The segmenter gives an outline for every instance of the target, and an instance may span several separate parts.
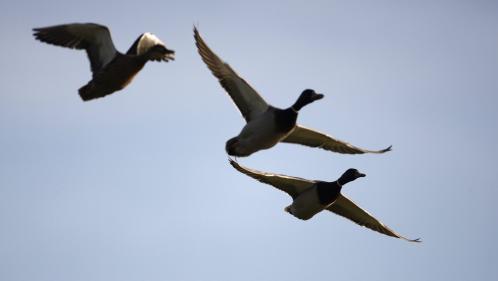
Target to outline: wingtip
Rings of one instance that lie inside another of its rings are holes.
[[[409,242],[420,243],[422,242],[421,238],[411,239],[410,239],[403,237],[399,237],[402,238],[404,240],[405,240]]]
[[[193,27],[194,31],[198,30],[198,28],[200,25],[199,21],[197,21],[193,23]]]
[[[196,46],[199,48],[199,44],[201,44],[198,42],[202,42],[202,37],[201,37],[196,25],[194,25],[193,30],[194,34],[194,38]]]
[[[379,153],[383,153],[387,152],[392,151],[392,145],[390,145],[390,146],[386,148],[379,151]]]
[[[196,37],[200,36],[199,33],[197,26],[197,25],[194,24],[193,27],[194,37]]]
[[[386,148],[379,150],[363,150],[362,152],[358,152],[361,154],[365,153],[382,154],[387,152],[392,151],[392,145],[391,145]]]

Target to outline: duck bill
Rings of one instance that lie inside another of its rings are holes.
[[[367,174],[359,173],[358,177],[365,177],[366,175]]]
[[[323,98],[324,96],[323,94],[319,93],[315,93],[313,97],[312,98],[313,101],[319,100]]]

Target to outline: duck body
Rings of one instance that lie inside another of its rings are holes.
[[[125,88],[142,69],[145,65],[147,61],[141,56],[135,56],[118,53],[114,59],[104,68],[100,71],[95,73],[92,80],[91,80],[84,86],[79,89],[79,94],[83,101],[91,100],[99,97],[103,97]]]
[[[286,211],[297,218],[302,220],[306,220],[311,219],[315,215],[320,212],[326,209],[329,205],[334,203],[339,196],[341,190],[341,186],[335,182],[329,182],[317,181],[314,185],[307,190],[298,195],[294,200],[292,204],[285,208],[285,212]]]
[[[248,156],[257,151],[267,149],[274,146],[292,132],[296,124],[298,113],[291,110],[284,110],[269,106],[267,110],[258,117],[250,121],[244,126],[239,135],[227,141],[226,146],[226,150],[229,155],[241,157]]]
[[[68,48],[85,50],[89,58],[92,74],[93,72],[92,80],[78,90],[82,99],[86,101],[106,96],[124,88],[132,81],[135,76],[144,66],[149,60],[167,62],[174,59],[175,52],[166,48],[165,44],[153,34],[147,32],[140,35],[135,41],[128,51],[124,54],[118,51],[114,46],[109,29],[105,26],[94,23],[72,23],[39,28],[34,28],[34,37],[42,42],[54,45]]]

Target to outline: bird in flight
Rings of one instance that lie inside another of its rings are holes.
[[[144,66],[149,61],[163,61],[167,62],[174,59],[175,52],[167,48],[161,40],[151,33],[144,33],[139,36],[127,52],[124,54],[117,51],[113,43],[109,29],[106,26],[94,23],[73,23],[37,28],[33,28],[35,38],[41,42],[74,49],[84,49],[88,55],[93,75],[92,79],[84,86],[79,89],[79,94],[83,101],[87,101],[106,96],[124,88],[131,82],[134,77]]]
[[[291,196],[293,200],[292,204],[285,208],[285,211],[298,218],[304,220],[308,220],[321,211],[326,210],[346,218],[360,225],[389,236],[413,242],[420,242],[420,239],[408,239],[400,235],[385,225],[345,196],[341,194],[341,190],[344,185],[360,177],[367,176],[355,169],[349,169],[341,175],[341,177],[335,181],[330,182],[315,180],[311,180],[283,175],[262,172],[244,167],[233,160],[229,159],[230,164],[238,171],[263,183],[271,185]]]
[[[239,157],[248,156],[257,151],[270,148],[281,142],[299,144],[312,147],[316,147],[335,152],[346,154],[383,153],[391,150],[391,146],[381,150],[369,150],[360,148],[317,131],[296,124],[298,113],[303,107],[315,101],[322,99],[324,95],[309,89],[304,90],[293,105],[285,109],[280,109],[268,104],[257,92],[226,63],[219,58],[208,46],[199,34],[198,30],[194,26],[194,37],[200,56],[212,73],[229,95],[246,120],[246,124],[238,135],[226,141],[225,149],[229,155]]]

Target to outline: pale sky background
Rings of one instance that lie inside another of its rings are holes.
[[[54,281],[259,280],[498,280],[498,223],[497,185],[498,3],[494,1],[114,1],[31,1],[0,1],[0,275],[1,281]],[[334,180],[347,168],[354,167],[368,175],[346,186],[343,192],[394,230],[411,238],[422,237],[423,244],[410,243],[378,234],[325,211],[306,223],[282,211],[290,202],[288,195],[236,172],[228,163],[224,148],[225,141],[238,133],[245,121],[197,54],[192,34],[193,24],[198,24],[200,32],[211,48],[257,89],[270,103],[284,108],[292,104],[303,89],[312,88],[325,94],[325,98],[303,109],[298,122],[366,148],[377,149],[393,144],[393,151],[383,155],[348,156],[285,143],[240,160],[246,167],[313,179]],[[76,91],[92,77],[85,53],[40,43],[32,37],[31,28],[71,22],[96,22],[109,26],[117,49],[125,52],[141,32],[151,31],[177,52],[177,60],[171,63],[149,63],[128,88],[105,98],[83,104]]]

